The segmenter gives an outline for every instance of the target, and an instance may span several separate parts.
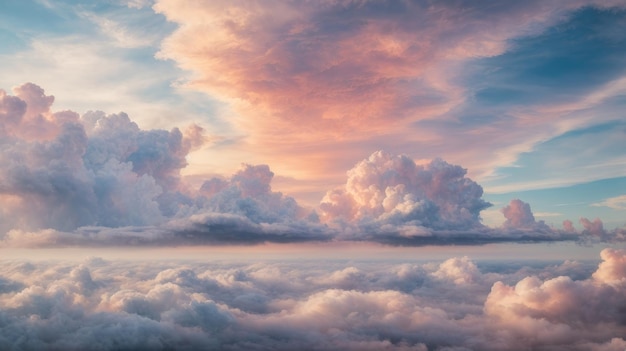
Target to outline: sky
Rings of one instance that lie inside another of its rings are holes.
[[[57,194],[44,194],[26,184],[19,185],[5,178],[2,193],[6,203],[3,216],[27,225],[4,225],[6,230],[72,230],[86,226],[113,227],[162,223],[149,218],[184,217],[197,210],[188,208],[205,182],[214,178],[226,180],[249,166],[267,166],[268,190],[294,202],[300,213],[313,213],[326,224],[332,219],[355,220],[354,213],[346,217],[323,210],[331,204],[338,210],[337,189],[348,189],[360,164],[382,151],[388,159],[407,157],[420,167],[438,159],[467,171],[463,177],[481,186],[482,194],[471,195],[486,204],[468,208],[473,221],[495,229],[506,225],[502,209],[516,198],[530,205],[534,219],[558,230],[567,219],[578,232],[586,230],[584,219],[601,221],[605,230],[617,230],[625,225],[626,181],[623,108],[625,87],[624,2],[529,2],[522,4],[389,1],[304,2],[292,1],[249,2],[107,1],[5,1],[0,6],[1,79],[4,115],[10,125],[4,127],[5,145],[54,141],[63,122],[54,115],[72,110],[87,135],[82,169],[91,182],[101,183],[89,159],[97,147],[125,134],[99,131],[94,120],[112,120],[123,114],[137,134],[127,149],[113,156],[140,178],[153,178],[157,187],[144,200],[157,202],[159,208],[124,220],[93,213],[62,225],[51,215],[42,222],[25,218],[63,197],[68,211],[83,201],[96,208],[115,201],[103,186],[81,184],[95,194],[92,199],[71,197],[55,184]],[[162,133],[176,129],[184,135],[168,160],[150,160],[151,137],[173,138]],[[363,186],[376,185],[376,199],[359,198],[359,205],[381,206],[388,185],[381,179],[363,177]],[[51,169],[40,163],[26,167],[36,177]],[[416,203],[425,196],[409,186],[395,197],[412,194]],[[6,151],[4,161],[19,164],[18,155]],[[379,158],[376,173],[393,166]],[[139,142],[145,149],[128,157]],[[18,97],[27,107],[11,106]],[[30,200],[42,206],[22,206]],[[131,191],[142,192],[134,183]]]
[[[624,350],[624,310],[626,282],[626,2],[622,0],[523,1],[329,0],[237,1],[205,0],[1,0],[0,5],[0,301],[0,349],[137,349],[139,339],[147,349],[251,349],[313,349],[510,350],[537,349]],[[109,337],[113,344],[91,344],[96,335]],[[334,325],[339,310],[353,317]],[[579,308],[581,302],[602,297],[594,306]],[[456,340],[442,337],[452,330],[462,330]],[[85,326],[62,323],[68,319],[81,320]],[[123,334],[120,324],[135,334]]]

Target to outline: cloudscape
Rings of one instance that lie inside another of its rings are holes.
[[[145,0],[85,1],[8,0],[0,8],[0,350],[626,350],[626,158],[626,1],[431,2],[427,1],[225,1]]]

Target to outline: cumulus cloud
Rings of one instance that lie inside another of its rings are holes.
[[[607,234],[604,228],[603,223],[598,217],[592,221],[586,218],[581,218],[580,223],[584,229],[582,233],[593,237],[604,238]]]
[[[597,218],[593,220],[583,217],[579,221],[583,228],[580,233],[581,240],[588,244],[600,242],[622,242],[626,241],[626,227],[617,228],[610,230],[605,229],[601,219]]]
[[[458,166],[449,164],[440,159],[436,159],[425,165],[418,165],[410,158],[404,155],[393,155],[378,151],[347,172],[348,178],[345,186],[328,192],[320,204],[323,218],[331,220],[335,219],[362,223],[373,222],[400,224],[410,223],[419,226],[439,229],[448,228],[469,228],[480,225],[479,217],[480,211],[491,205],[482,199],[482,188],[466,176],[466,170]]]
[[[466,257],[460,258],[452,258],[447,260],[441,264],[438,270],[433,273],[433,276],[442,279],[448,279],[457,284],[462,284],[476,282],[480,276],[480,273],[476,265]]]
[[[552,230],[541,221],[536,222],[528,205],[518,200],[513,201],[504,211],[510,223],[503,229],[494,230],[481,224],[480,212],[492,205],[482,198],[482,187],[466,176],[466,170],[459,166],[450,164],[438,158],[424,164],[418,164],[406,155],[394,155],[379,151],[359,163],[347,172],[346,185],[327,192],[320,204],[320,218],[331,226],[340,228],[342,238],[352,240],[372,240],[391,244],[410,245],[445,244],[477,244],[504,241],[528,241],[573,240],[576,236]]]
[[[565,275],[542,279],[538,277],[573,271],[545,263],[535,262],[537,275],[523,278],[530,268],[515,264],[502,271],[500,264],[480,265],[465,257],[453,257],[443,262],[403,263],[380,261],[316,261],[315,265],[294,261],[253,262],[247,261],[111,261],[93,258],[80,262],[40,262],[6,261],[0,270],[0,346],[4,349],[69,349],[102,350],[124,349],[229,350],[265,349],[282,350],[300,349],[321,350],[526,350],[530,348],[556,350],[615,350],[623,345],[625,289],[626,252],[609,249],[602,251],[602,261],[595,272],[574,280]]]
[[[189,242],[186,238],[206,237],[208,241],[261,242],[274,239],[279,241],[306,240],[306,234],[321,240],[324,228],[314,223],[308,228],[308,221],[313,218],[292,199],[270,189],[273,174],[266,165],[246,166],[229,180],[215,178],[206,182],[197,194],[181,183],[180,171],[187,165],[186,156],[190,151],[203,145],[206,139],[202,128],[193,124],[183,132],[176,128],[170,130],[142,130],[124,113],[107,115],[98,111],[90,111],[81,116],[69,111],[53,113],[50,109],[55,97],[45,95],[44,90],[30,82],[14,89],[14,96],[0,90],[0,131],[3,135],[0,160],[5,165],[0,172],[0,192],[4,205],[0,213],[5,245],[30,246],[96,244],[145,244]]]
[[[513,286],[498,282],[494,284],[485,304],[485,313],[498,323],[506,327],[515,338],[533,337],[531,343],[538,347],[543,344],[549,343],[563,347],[567,344],[579,344],[590,339],[617,346],[623,344],[623,340],[612,341],[611,337],[623,332],[626,319],[626,312],[623,307],[626,302],[624,267],[626,252],[612,249],[604,249],[601,254],[603,261],[591,278],[583,280],[573,280],[565,275],[544,281],[535,276],[526,277]],[[596,345],[599,349],[609,346]]]
[[[512,199],[508,205],[501,209],[506,220],[503,225],[505,228],[516,229],[539,230],[549,230],[549,228],[544,221],[536,221],[529,204],[517,199]]]
[[[576,236],[574,230],[556,231],[535,220],[528,204],[515,200],[503,210],[507,220],[504,230],[485,227],[480,222],[480,212],[491,205],[482,198],[482,187],[466,176],[466,169],[438,158],[420,165],[408,156],[376,152],[350,169],[344,186],[328,191],[316,210],[301,207],[294,198],[272,190],[273,173],[268,165],[244,165],[230,177],[211,177],[195,189],[181,181],[181,170],[187,166],[187,155],[204,144],[207,139],[201,126],[193,125],[184,130],[143,130],[124,113],[110,114],[92,110],[80,116],[72,111],[53,112],[51,108],[54,98],[30,82],[14,89],[14,96],[0,90],[0,161],[5,165],[0,171],[0,198],[4,201],[0,213],[0,226],[4,246],[95,245],[164,245],[319,241],[336,240],[371,240],[395,245],[472,244],[507,241],[571,240]],[[605,241],[621,240],[623,234],[608,235],[596,222],[584,222],[583,238]]]
[[[185,156],[195,142],[186,140],[177,128],[170,131],[142,131],[124,114],[108,116],[100,112],[90,112],[79,118],[77,114],[69,111],[57,113],[49,112],[54,97],[45,95],[41,87],[28,83],[15,89],[16,97],[4,94],[2,110],[6,112],[0,122],[6,135],[0,157],[5,166],[0,173],[0,195],[7,201],[2,214],[4,228],[71,230],[84,225],[114,226],[155,224],[160,222],[168,207],[172,206],[169,195],[178,193],[179,172],[186,165]]]

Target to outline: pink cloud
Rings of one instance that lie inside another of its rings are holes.
[[[555,21],[570,7],[575,8],[579,3],[550,3],[542,2],[504,3],[488,8],[466,4],[462,6],[441,3],[321,1],[317,2],[287,1],[198,1],[181,5],[178,1],[162,0],[156,2],[154,9],[178,25],[177,30],[163,42],[159,56],[176,61],[181,67],[194,73],[187,85],[229,102],[236,107],[237,117],[229,119],[247,136],[247,141],[262,162],[280,161],[281,173],[303,177],[310,174],[338,179],[341,170],[355,160],[355,150],[362,150],[364,143],[368,152],[373,152],[372,145],[378,142],[394,144],[392,150],[414,154],[421,143],[431,142],[428,146],[433,153],[419,157],[441,155],[456,162],[469,159],[482,166],[471,167],[481,174],[494,165],[484,159],[511,162],[508,149],[491,144],[479,147],[486,140],[494,140],[509,147],[512,141],[529,140],[527,135],[511,139],[501,139],[501,129],[480,131],[485,134],[477,137],[459,135],[460,143],[472,143],[478,151],[447,147],[456,141],[435,132],[413,128],[414,122],[440,116],[464,102],[467,92],[456,81],[466,60],[497,55],[506,51],[509,38],[541,31],[546,25]],[[276,137],[276,130],[281,130],[281,138]]]
[[[626,300],[624,287],[626,268],[625,252],[612,249],[604,249],[601,254],[603,261],[590,279],[582,280],[573,280],[565,275],[543,281],[535,276],[526,277],[513,286],[498,282],[494,284],[485,303],[485,312],[495,320],[502,328],[506,328],[511,336],[518,338],[532,337],[532,343],[536,345],[550,343],[555,345],[569,343],[576,339],[583,339],[593,334],[597,338],[623,332],[624,311],[617,306],[622,306]],[[615,341],[617,345],[622,345],[624,340]],[[607,343],[606,349],[612,349]],[[598,349],[603,349],[597,345]]]
[[[392,155],[380,151],[374,153],[368,158],[360,162],[347,172],[348,177],[345,186],[329,191],[320,204],[323,218],[327,220],[344,220],[350,222],[360,222],[377,221],[394,225],[405,224],[435,228],[446,228],[455,227],[470,228],[479,225],[479,212],[491,205],[482,199],[482,188],[470,179],[465,177],[466,170],[458,166],[449,164],[440,159],[436,159],[425,165],[418,165],[410,158],[404,155]]]
[[[522,201],[518,199],[512,199],[508,205],[502,208],[502,212],[506,219],[503,227],[510,228],[531,228],[539,226],[544,226],[545,228],[545,223],[542,221],[537,222],[534,217],[529,204]]]

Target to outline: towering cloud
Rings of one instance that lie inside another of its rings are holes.
[[[506,219],[504,226],[506,228],[515,229],[549,230],[548,226],[542,221],[536,221],[529,204],[517,199],[512,199],[508,205],[502,208],[502,212]]]
[[[158,224],[171,206],[175,206],[168,195],[178,193],[179,172],[186,164],[185,157],[197,138],[188,140],[177,128],[170,131],[142,131],[124,114],[106,116],[100,112],[90,112],[79,118],[77,114],[69,111],[51,113],[50,108],[54,98],[45,95],[41,87],[28,83],[15,89],[16,97],[2,93],[0,129],[5,133],[0,158],[4,166],[0,172],[0,195],[3,199],[2,222],[5,230],[15,227],[30,229],[48,228],[70,230],[87,225],[112,226]]]
[[[46,95],[40,87],[29,83],[15,89],[16,97],[1,91],[0,130],[3,134],[0,161],[5,165],[0,171],[0,194],[4,205],[0,211],[3,233],[11,230],[5,239],[14,244],[81,244],[90,242],[119,244],[134,243],[167,243],[205,241],[259,242],[267,240],[289,241],[328,238],[326,230],[291,198],[270,190],[273,174],[267,165],[246,165],[229,180],[217,178],[206,181],[197,193],[181,183],[180,172],[187,164],[186,156],[192,149],[202,145],[205,139],[202,128],[193,124],[184,133],[176,128],[170,130],[142,130],[124,113],[108,115],[102,112],[89,112],[80,117],[71,111],[52,113],[50,108],[54,98]]]
[[[181,182],[180,172],[187,165],[186,156],[191,150],[202,145],[206,139],[200,126],[193,125],[185,130],[143,130],[124,113],[108,115],[102,112],[87,112],[82,117],[71,111],[55,112],[50,110],[54,99],[34,84],[29,83],[15,89],[14,97],[1,90],[0,103],[0,160],[5,166],[0,169],[0,197],[4,204],[0,211],[0,224],[5,245],[45,246],[50,245],[119,245],[287,242],[317,240],[370,240],[397,245],[468,244],[523,240],[572,240],[577,237],[575,231],[558,232],[535,220],[528,204],[515,199],[502,211],[507,219],[504,230],[489,229],[480,223],[480,212],[491,205],[482,199],[482,187],[466,176],[466,170],[438,159],[419,165],[407,156],[376,152],[347,171],[346,185],[327,192],[317,210],[305,209],[293,198],[272,190],[271,184],[274,174],[268,165],[245,165],[229,178],[215,177],[208,179],[196,190]],[[603,241],[624,240],[621,231],[606,232],[599,221],[580,220],[585,229],[580,237]]]
[[[200,188],[200,195],[192,206],[188,206],[181,213],[184,217],[174,219],[168,224],[169,228],[196,242],[219,242],[252,243],[267,241],[277,241],[282,242],[316,240],[330,240],[332,232],[328,228],[318,223],[315,213],[300,207],[293,198],[271,190],[270,184],[274,174],[267,165],[250,165],[244,164],[241,170],[234,174],[230,179],[214,178],[205,181]]]
[[[374,226],[384,231],[397,230],[398,234],[407,236],[418,235],[425,230],[472,230],[481,227],[479,212],[491,205],[482,199],[482,188],[470,179],[465,177],[466,170],[458,166],[451,165],[440,159],[436,159],[425,165],[418,165],[409,157],[402,155],[393,155],[378,151],[347,172],[348,178],[345,186],[329,191],[320,204],[322,218],[328,221],[352,223],[362,226]]]
[[[523,338],[533,334],[534,345],[549,343],[565,345],[574,342],[578,343],[591,335],[600,338],[617,333],[623,333],[626,314],[623,307],[626,302],[625,275],[626,252],[612,249],[604,249],[601,254],[603,261],[590,279],[576,281],[564,275],[544,281],[535,276],[527,277],[518,282],[514,287],[498,282],[493,287],[485,303],[485,312],[508,330],[517,338]],[[621,341],[618,345],[624,345]]]

